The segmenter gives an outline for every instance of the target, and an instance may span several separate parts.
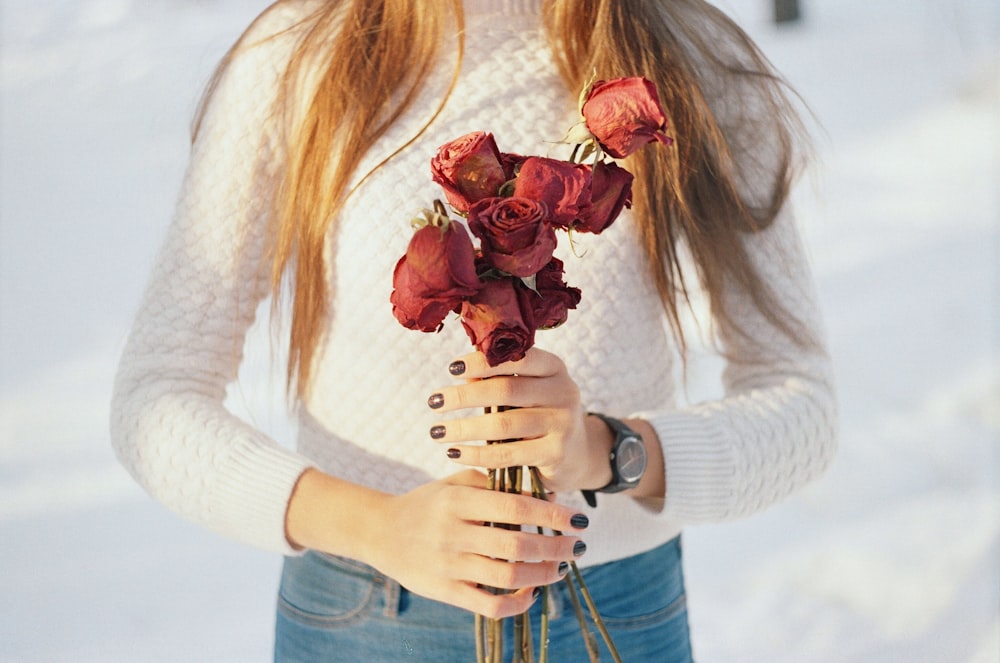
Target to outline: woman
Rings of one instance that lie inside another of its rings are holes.
[[[558,581],[577,559],[624,661],[690,661],[679,539],[683,525],[742,517],[767,507],[822,473],[835,450],[835,403],[811,280],[786,200],[795,162],[795,123],[778,81],[746,36],[725,16],[701,0],[331,0],[327,2],[284,0],[264,11],[222,62],[199,117],[180,204],[123,356],[114,394],[112,433],[118,455],[141,484],[172,509],[227,536],[287,555],[279,596],[276,660],[469,660],[473,651],[472,613],[501,617],[538,609],[536,588]],[[577,93],[595,70],[601,78],[642,75],[657,84],[676,148],[644,150],[624,162],[636,174],[633,209],[599,237],[577,238],[556,251],[584,299],[565,325],[542,333],[523,360],[490,368],[453,323],[438,334],[414,334],[394,322],[388,301],[393,266],[408,244],[408,219],[440,195],[427,166],[439,145],[474,130],[491,131],[507,152],[543,154],[578,120]],[[225,385],[236,377],[244,335],[261,299],[290,298],[289,387],[300,423],[296,451],[287,450],[223,408]],[[706,293],[720,350],[726,358],[724,398],[690,407],[677,406],[675,377],[683,363],[682,310],[698,288]],[[513,464],[537,466],[555,501],[486,491],[482,469]],[[550,661],[585,660],[578,627],[561,592],[553,594]],[[629,443],[646,468],[632,476],[612,459]],[[524,532],[480,527],[486,521],[525,525]],[[477,440],[512,438],[522,441],[484,447]],[[530,533],[538,526],[563,531],[560,537]],[[494,404],[517,408],[483,415]],[[581,491],[597,491],[594,507]],[[494,595],[481,585],[513,590]]]

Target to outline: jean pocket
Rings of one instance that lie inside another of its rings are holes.
[[[682,617],[686,622],[686,594],[684,585],[679,538],[655,549],[621,561],[593,569],[587,581],[593,594],[602,598],[596,604],[608,628],[627,629],[641,629],[665,623],[677,617]]]
[[[615,630],[640,630],[665,624],[681,616],[686,624],[686,594],[680,594],[665,604],[650,610],[650,606],[638,603],[635,604],[630,614],[606,615],[602,614],[602,619],[608,628]]]
[[[284,565],[278,597],[278,611],[290,619],[310,626],[326,628],[351,625],[363,619],[371,610],[378,596],[378,589],[384,585],[381,577],[377,577],[361,568],[339,563],[327,557],[311,552],[297,558],[287,558]]]

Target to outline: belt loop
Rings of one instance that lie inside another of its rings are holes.
[[[384,599],[383,616],[394,619],[398,617],[401,597],[401,589],[400,584],[390,578],[384,577]]]

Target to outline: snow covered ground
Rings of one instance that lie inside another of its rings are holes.
[[[768,0],[731,0],[719,3],[741,20],[809,102],[820,124],[815,190],[804,186],[796,198],[819,281],[838,373],[842,417],[841,454],[828,476],[793,499],[745,522],[693,528],[686,535],[691,621],[700,662],[825,662],[990,663],[1000,660],[1000,364],[1000,5],[993,0],[803,0],[805,21],[780,31],[767,23]],[[225,47],[265,2],[256,0],[0,0],[0,661],[268,661],[278,558],[233,544],[179,520],[141,493],[115,462],[106,438],[107,401],[116,358],[171,208],[186,154],[186,128],[200,88]],[[271,389],[254,387],[250,377],[266,376],[260,339],[242,389],[233,392],[233,404],[280,437],[288,434]],[[696,363],[704,376],[714,363],[707,359]]]

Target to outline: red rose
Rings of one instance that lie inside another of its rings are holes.
[[[547,329],[557,327],[566,321],[568,314],[568,310],[576,308],[581,298],[581,292],[578,288],[567,286],[563,279],[564,273],[562,261],[554,257],[536,276],[535,287],[536,291],[530,300],[532,305],[534,321],[538,329]]]
[[[631,206],[631,199],[633,176],[629,171],[613,163],[598,162],[593,165],[591,176],[591,198],[590,205],[583,212],[574,226],[577,230],[599,234],[616,220],[623,208]]]
[[[432,179],[443,187],[448,203],[457,211],[465,213],[473,203],[484,198],[496,196],[500,188],[508,179],[501,161],[501,156],[492,134],[479,131],[471,133],[456,139],[440,147],[436,156],[431,159]]]
[[[460,224],[450,223],[443,227],[428,225],[415,232],[403,257],[397,262],[393,276],[393,291],[390,297],[395,318],[405,327],[427,332],[439,331],[448,312],[457,309],[464,298],[472,297],[482,286],[475,269],[475,251],[468,234]]]
[[[521,360],[534,342],[535,327],[532,318],[531,306],[527,298],[533,294],[521,285],[519,279],[506,278],[486,281],[482,289],[472,298],[463,302],[461,311],[462,323],[473,345],[484,354],[490,366],[496,366],[504,362]]]
[[[615,158],[625,158],[648,142],[658,141],[667,145],[673,141],[665,134],[666,124],[665,112],[659,102],[655,86],[643,77],[628,77],[594,83],[581,109],[587,127],[597,140],[605,152]]]
[[[556,246],[555,232],[546,221],[547,209],[544,204],[531,199],[516,197],[505,198],[495,197],[479,201],[470,208],[468,216],[469,227],[473,234],[480,239],[484,259],[493,266],[517,277],[527,277],[533,275],[549,261]]]
[[[513,195],[543,202],[549,210],[549,223],[564,228],[569,227],[580,215],[583,210],[589,203],[590,176],[588,167],[559,160],[539,157],[530,157],[521,164],[515,181]]]

